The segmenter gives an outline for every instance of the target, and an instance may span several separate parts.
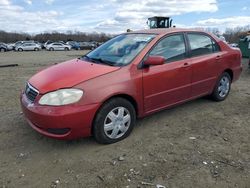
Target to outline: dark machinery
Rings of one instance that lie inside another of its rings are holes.
[[[148,19],[147,23],[150,28],[150,29],[157,28],[168,28],[172,27],[172,19],[169,17],[159,17],[155,16],[155,17],[148,18]]]

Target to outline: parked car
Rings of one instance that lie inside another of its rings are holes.
[[[59,43],[66,44],[64,41],[56,41]]]
[[[91,47],[94,47],[94,49],[98,47],[98,42],[93,41],[89,43],[93,46]]]
[[[23,41],[16,41],[18,42],[14,43],[14,47],[16,47],[23,44],[25,42]]]
[[[89,42],[80,42],[80,49],[83,50],[92,50],[96,48],[96,47],[93,43]]]
[[[10,51],[15,49],[15,44],[13,43],[7,43],[9,44],[5,44],[7,45],[7,49]]]
[[[43,44],[37,41],[34,41],[34,43],[35,43],[41,47],[41,49]]]
[[[80,50],[80,43],[75,41],[68,41],[66,44],[71,46],[73,48],[71,49]]]
[[[33,42],[31,43],[24,43],[15,47],[15,50],[18,51],[37,51],[41,50],[41,46]]]
[[[6,52],[8,49],[6,44],[4,43],[0,43],[0,52]]]
[[[46,49],[47,45],[52,44],[54,42],[49,40],[45,42],[42,47],[44,49]]]
[[[242,41],[249,42],[250,40],[250,35],[249,35],[245,36],[245,37],[240,39],[240,41]]]
[[[81,58],[72,60],[55,65],[32,76],[27,83],[25,90],[21,95],[21,106],[28,122],[36,131],[49,137],[60,139],[73,139],[93,135],[97,142],[107,144],[117,142],[127,137],[131,132],[137,119],[153,113],[200,97],[209,95],[216,101],[222,101],[226,99],[230,91],[231,83],[237,80],[242,72],[241,55],[240,50],[229,47],[226,43],[214,35],[204,32],[188,29],[154,29],[122,34],[115,37]]]
[[[228,45],[234,48],[238,48],[240,46],[236,43],[231,43]]]
[[[57,42],[53,43],[52,43],[46,46],[46,49],[50,51],[54,51],[55,50],[60,51],[64,51],[62,50],[67,51],[71,50],[72,47],[70,45],[64,44]]]
[[[14,45],[15,48],[20,45],[24,44],[25,43],[33,43],[35,41],[32,40],[30,41],[17,41]]]

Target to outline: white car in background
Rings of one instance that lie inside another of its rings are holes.
[[[239,48],[239,45],[236,43],[231,43],[228,45],[234,48]]]
[[[41,50],[41,46],[38,44],[33,42],[27,43],[26,42],[24,43],[19,45],[15,47],[15,50],[18,51],[37,51]]]
[[[65,44],[57,42],[53,42],[55,43],[52,43],[48,45],[46,45],[46,49],[50,51],[56,51],[54,50],[59,51],[67,51],[71,50],[72,46],[70,45]]]

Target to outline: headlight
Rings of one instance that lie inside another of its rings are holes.
[[[56,91],[48,93],[41,97],[40,101],[39,99],[39,104],[44,105],[48,105],[57,106],[70,104],[79,101],[83,94],[83,91],[79,89],[61,89]]]

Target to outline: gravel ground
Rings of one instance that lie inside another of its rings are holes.
[[[40,51],[42,52],[9,52],[0,54],[0,65],[15,63],[19,64],[19,67],[0,68],[0,149],[0,187],[110,187],[154,187],[158,184],[170,188],[217,187],[222,188],[239,187],[246,188],[250,186],[250,86],[250,72],[247,68],[247,59],[243,60],[244,69],[240,80],[233,84],[231,93],[226,101],[218,103],[202,98],[153,115],[139,120],[132,133],[128,138],[118,143],[110,145],[98,145],[92,137],[73,141],[60,141],[47,138],[35,132],[29,127],[21,113],[19,98],[20,91],[24,86],[25,81],[37,71],[50,65],[74,58],[86,53],[86,51],[52,52]]]

